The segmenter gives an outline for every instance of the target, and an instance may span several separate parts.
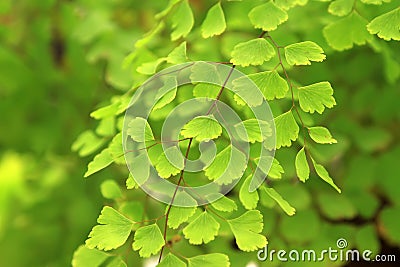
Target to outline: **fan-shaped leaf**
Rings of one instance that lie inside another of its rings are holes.
[[[392,39],[395,40],[400,41],[400,7],[377,17],[372,20],[367,26],[368,31],[372,34],[377,34],[381,38],[388,41]]]
[[[89,234],[89,238],[85,242],[88,248],[92,249],[96,247],[102,250],[108,250],[115,249],[123,245],[126,241],[131,231],[133,224],[133,222],[119,213],[119,212],[110,207],[106,206],[102,210],[100,215],[96,221],[101,225],[96,225]]]
[[[220,2],[219,2],[212,7],[211,7],[207,13],[206,17],[201,27],[202,37],[204,38],[208,38],[213,36],[222,34],[225,30],[226,29],[226,25],[224,13]]]
[[[285,22],[288,18],[288,14],[283,10],[277,6],[276,6],[274,2],[270,1],[266,3],[258,6],[254,8],[250,11],[249,16],[251,22],[255,28],[259,28],[265,31],[271,31],[276,30],[277,26]]]
[[[300,107],[306,112],[314,113],[316,111],[321,114],[325,109],[325,107],[330,108],[337,104],[333,96],[333,90],[329,82],[320,82],[314,84],[298,88],[298,95],[299,99]]]
[[[239,217],[227,221],[235,237],[237,244],[240,250],[247,251],[253,251],[263,247],[267,244],[267,240],[265,236],[259,234],[263,228],[263,218],[259,210],[252,210],[248,211]]]
[[[367,21],[363,18],[357,13],[354,12],[349,15],[327,26],[323,29],[323,33],[329,45],[333,48],[340,51],[352,48],[354,44],[359,45],[363,45],[372,38],[366,29]]]
[[[261,65],[264,61],[268,61],[275,55],[275,51],[272,45],[266,40],[262,38],[258,38],[249,41],[240,43],[235,46],[232,53],[232,57],[230,62],[236,65],[240,65],[244,67],[251,65]]]
[[[180,38],[181,37],[186,37],[190,32],[194,24],[194,19],[192,11],[190,6],[188,2],[188,0],[183,0],[179,5],[176,12],[173,14],[172,19],[172,27],[173,31],[171,34],[171,40],[174,41]]]
[[[186,226],[183,230],[186,239],[188,239],[191,244],[199,245],[203,243],[206,244],[215,239],[218,234],[219,229],[220,225],[207,211],[205,211],[201,214],[194,220]]]
[[[315,43],[310,41],[303,42],[292,44],[285,47],[285,56],[288,64],[293,65],[310,65],[312,61],[321,62],[327,57],[322,53],[324,53],[323,49]]]
[[[157,253],[161,249],[165,242],[162,234],[157,224],[154,224],[142,227],[135,231],[134,240],[132,247],[135,251],[139,251],[139,255],[142,257],[149,257]]]
[[[185,125],[181,131],[181,135],[187,138],[195,138],[199,142],[206,140],[214,139],[219,137],[222,133],[222,128],[212,115],[208,116],[199,116],[190,121]]]

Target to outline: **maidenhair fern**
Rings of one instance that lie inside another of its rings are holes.
[[[200,245],[211,244],[219,239],[235,239],[235,246],[244,253],[259,250],[268,243],[264,228],[266,207],[279,207],[288,216],[295,215],[295,209],[274,186],[279,183],[288,166],[269,155],[260,154],[263,149],[279,152],[286,147],[295,147],[297,155],[290,164],[294,167],[299,181],[306,182],[312,172],[340,193],[340,188],[315,154],[315,144],[333,144],[338,142],[326,126],[313,124],[313,117],[335,106],[334,89],[329,81],[317,80],[310,82],[292,78],[291,71],[324,61],[327,56],[318,41],[299,38],[290,43],[278,37],[291,29],[284,24],[291,23],[291,14],[316,3],[305,0],[279,1],[198,1],[202,7],[191,8],[196,4],[186,0],[171,0],[165,9],[155,16],[155,27],[135,43],[133,52],[127,56],[123,66],[132,70],[133,87],[121,95],[114,96],[109,105],[94,111],[91,116],[100,121],[96,134],[91,131],[84,132],[72,147],[82,156],[90,154],[104,147],[89,163],[85,178],[114,163],[120,166],[115,175],[127,174],[126,189],[121,190],[113,180],[107,180],[100,186],[104,197],[113,200],[102,211],[86,242],[74,253],[73,266],[99,266],[105,262],[110,266],[127,266],[123,259],[126,253],[136,253],[144,259],[156,255],[160,266],[227,266],[231,264],[228,255],[214,246],[212,250],[195,248]],[[335,0],[326,5],[327,11],[335,16],[322,30],[327,42],[333,49],[342,50],[377,41],[372,34],[386,40],[400,40],[399,7],[368,21],[363,15],[359,5],[382,4],[389,1],[356,0],[352,1]],[[182,124],[176,140],[162,140],[162,124],[172,110],[192,98],[209,105],[209,110]],[[152,81],[150,75],[160,82],[156,96],[157,100],[149,117],[124,117],[125,111],[130,109],[129,103],[147,100],[135,99]],[[215,181],[217,186],[229,185],[238,178],[242,178],[231,193],[225,196],[218,194],[201,196],[208,200],[201,205],[189,191],[177,190],[183,185],[188,186],[202,182]],[[172,197],[166,205],[144,195],[141,188],[154,174],[153,168],[158,176],[175,184]],[[223,102],[238,114],[242,121],[233,126],[239,141],[249,146],[249,156],[227,140],[230,134],[220,123],[226,113],[218,111],[217,101]],[[273,122],[254,117],[253,111],[269,100],[274,116]],[[189,161],[200,156],[206,164],[196,174],[185,171]],[[133,152],[125,146],[127,140],[140,144],[130,162],[124,162],[124,156]],[[189,83],[181,86],[178,74],[191,70]],[[216,149],[214,155],[201,145],[214,141]],[[173,72],[157,72],[163,69],[181,63]],[[231,32],[241,32],[238,38],[223,38]],[[235,78],[236,68],[249,75]],[[234,19],[236,15],[242,19],[243,27],[238,27]],[[230,58],[224,56],[224,46],[229,46]],[[194,246],[187,255],[179,249]],[[203,78],[214,83],[200,83]],[[314,17],[303,17],[312,23]],[[128,176],[127,163],[131,172]],[[168,142],[176,144],[167,147]],[[111,253],[101,251],[116,250]]]

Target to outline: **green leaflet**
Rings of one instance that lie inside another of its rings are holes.
[[[309,130],[310,137],[316,142],[322,144],[330,144],[337,143],[337,140],[333,138],[331,134],[328,129],[324,127],[319,126],[317,127],[311,127],[307,130]]]
[[[293,65],[311,65],[311,61],[322,62],[326,57],[323,50],[320,46],[313,42],[309,41],[304,41],[306,42],[302,42],[289,45],[284,48],[286,60],[287,60],[288,64]]]
[[[218,184],[229,184],[234,180],[240,178],[243,174],[247,166],[247,162],[246,157],[243,153],[236,148],[231,146],[229,146],[217,154],[213,162],[209,166],[205,168],[205,174],[210,180],[214,180]]]
[[[156,164],[155,162],[155,167],[160,177],[165,178],[169,178],[169,177],[177,175],[184,167],[184,159],[182,155],[180,150],[175,146],[174,146],[167,148],[157,159]]]
[[[173,101],[175,99],[177,92],[177,84],[176,77],[172,76],[171,78],[167,76],[162,87],[158,90],[156,97],[156,99],[158,99],[157,103],[154,105],[153,110],[157,110],[162,108]]]
[[[372,20],[367,26],[368,31],[372,34],[377,34],[381,38],[385,40],[390,41],[391,39],[395,40],[400,41],[400,7],[377,17]]]
[[[132,247],[135,251],[139,251],[139,255],[146,258],[156,254],[160,250],[164,244],[164,239],[160,229],[157,224],[154,224],[142,227],[135,231],[134,240]]]
[[[199,142],[206,140],[215,139],[219,137],[222,133],[222,128],[217,120],[215,120],[214,116],[211,115],[207,116],[200,116],[196,117],[190,121],[183,127],[180,134],[186,138],[195,138]]]
[[[149,124],[145,119],[140,117],[136,117],[129,122],[128,127],[127,133],[132,139],[133,140],[137,142],[146,142],[155,140],[154,137],[152,130]]]
[[[119,212],[110,207],[106,206],[102,210],[100,215],[96,221],[101,225],[96,225],[89,234],[89,238],[85,242],[87,247],[92,249],[96,247],[101,250],[108,250],[115,249],[121,246],[125,243],[127,239],[130,234],[133,224],[133,222],[119,213]]]
[[[315,162],[315,160],[311,158],[314,166],[314,168],[319,177],[329,184],[337,191],[340,193],[342,193],[341,192],[340,188],[337,187],[333,180],[330,176],[328,172],[325,168],[325,167]]]
[[[172,19],[172,27],[173,31],[171,34],[171,40],[174,41],[180,38],[181,37],[186,37],[190,32],[194,24],[194,19],[192,11],[190,6],[188,2],[188,0],[183,0],[179,5],[177,11],[173,14]]]
[[[232,53],[230,62],[236,65],[240,65],[244,67],[251,65],[261,65],[264,61],[268,61],[275,55],[275,51],[272,45],[266,40],[262,38],[258,38],[249,41],[240,43],[235,46]]]
[[[72,262],[72,266],[75,267],[85,267],[90,266],[97,267],[101,265],[110,255],[102,251],[100,251],[96,249],[90,249],[83,245],[82,245],[75,251],[73,257]]]
[[[174,255],[170,253],[168,253],[168,255],[164,258],[162,260],[157,266],[158,267],[186,267],[186,265],[184,262]]]
[[[186,48],[186,41],[184,41],[172,51],[168,54],[167,59],[166,59],[168,63],[176,64],[183,63],[187,61]]]
[[[331,2],[328,8],[328,12],[334,15],[339,16],[344,16],[348,15],[351,11],[355,2],[355,0],[336,0],[332,2]]]
[[[272,134],[272,130],[267,122],[255,119],[249,119],[237,124],[234,126],[237,133],[240,139],[244,141],[252,143],[259,142],[263,142],[266,138]]]
[[[253,175],[249,175],[245,180],[240,189],[239,194],[239,198],[241,202],[246,209],[251,210],[256,208],[259,200],[259,196],[257,190],[250,192],[250,183]]]
[[[275,189],[267,187],[263,187],[264,190],[267,194],[270,197],[278,203],[278,204],[286,214],[290,216],[294,215],[296,210],[284,199],[282,197]]]
[[[86,173],[85,172],[84,177],[87,177],[101,170],[109,165],[114,161],[109,149],[107,148],[103,150],[102,150],[99,154],[95,156],[93,160],[88,164],[88,169]]]
[[[219,2],[212,7],[211,7],[207,13],[206,17],[202,24],[201,29],[203,39],[204,38],[208,38],[213,36],[222,34],[225,30],[226,29],[226,25],[224,13],[220,2]]]
[[[225,267],[229,267],[230,265],[229,259],[227,255],[219,253],[212,253],[210,254],[206,254],[193,257],[189,258],[187,258],[188,264],[189,267],[201,267],[212,266]]]
[[[215,239],[218,234],[219,229],[221,225],[206,211],[205,211],[191,222],[183,229],[183,233],[186,239],[188,239],[191,244],[199,245],[203,243],[206,244]]]
[[[291,142],[296,140],[298,137],[299,131],[299,127],[292,113],[292,111],[288,111],[288,112],[282,114],[275,118],[276,136],[276,148],[278,149],[282,147],[289,146],[291,146]]]
[[[301,109],[307,112],[314,113],[316,110],[320,115],[325,109],[325,107],[330,108],[337,104],[333,96],[333,90],[329,82],[320,82],[314,84],[298,88],[298,93],[299,101]]]
[[[258,6],[252,9],[248,15],[252,24],[257,28],[261,29],[264,31],[271,31],[276,30],[277,26],[285,22],[288,18],[288,14],[283,10],[277,6],[276,6],[274,2],[270,1],[266,3]]]
[[[310,171],[307,160],[304,146],[297,154],[295,159],[295,163],[296,171],[297,175],[300,180],[300,181],[305,182],[309,177]]]
[[[106,180],[101,184],[100,189],[103,196],[104,197],[110,199],[114,199],[121,198],[122,196],[122,192],[120,188],[117,183],[113,180],[109,180],[111,179],[107,180]]]
[[[359,45],[364,45],[367,41],[371,40],[371,36],[366,29],[367,21],[363,18],[356,12],[352,12],[351,14],[333,23],[328,25],[323,29],[323,33],[329,45],[333,48],[340,51],[352,48],[354,44]]]
[[[227,197],[223,196],[222,197],[215,201],[211,203],[211,206],[217,210],[225,212],[231,212],[235,210],[237,210],[237,206],[235,202]]]
[[[197,207],[197,203],[190,195],[183,191],[183,192],[178,191],[175,198],[175,202],[182,203],[186,203],[185,207],[176,206],[172,206],[169,215],[168,225],[170,228],[177,229],[181,224],[185,222],[191,217],[195,214]]]
[[[238,246],[240,250],[247,251],[253,251],[263,247],[267,244],[267,240],[265,236],[259,234],[263,228],[263,217],[259,210],[252,210],[246,212],[239,217],[227,221],[235,237]]]
[[[268,174],[268,178],[269,177],[273,179],[281,179],[282,177],[283,172],[284,174],[284,170],[283,168],[280,164],[278,160],[274,158],[272,162],[272,164]]]
[[[251,83],[252,80],[254,83],[262,93],[264,95],[265,99],[270,100],[284,98],[289,89],[288,85],[285,79],[280,76],[276,70],[268,71],[247,75],[247,77],[241,77],[233,81],[233,91],[238,92],[245,95],[249,95],[250,102],[251,106],[256,106],[261,105],[262,99],[257,99],[257,95],[253,91],[257,89]]]

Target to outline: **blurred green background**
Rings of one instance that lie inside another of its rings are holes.
[[[61,0],[21,1],[1,0],[0,6],[0,266],[10,267],[29,266],[69,266],[75,249],[84,242],[105,201],[100,193],[100,183],[106,179],[115,179],[113,169],[107,169],[87,180],[82,179],[90,158],[86,155],[82,158],[71,151],[71,146],[79,134],[97,125],[89,116],[90,112],[106,103],[111,96],[129,89],[132,81],[131,72],[121,67],[124,57],[132,50],[134,42],[154,25],[154,14],[166,6],[166,1],[94,0]],[[266,217],[266,230],[271,246],[321,248],[334,245],[339,236],[346,238],[350,246],[388,254],[397,254],[399,261],[400,233],[400,101],[400,50],[398,41],[353,48],[345,52],[335,52],[328,47],[321,34],[322,25],[318,25],[302,36],[321,43],[328,55],[327,62],[291,71],[291,75],[305,84],[320,80],[329,80],[333,84],[338,105],[324,116],[317,116],[316,121],[323,121],[339,141],[338,145],[318,147],[319,159],[328,167],[332,175],[343,190],[342,196],[317,181],[304,184],[283,183],[276,187],[299,212],[293,217],[280,217],[272,212]],[[285,177],[295,178],[294,161],[296,149],[283,149],[276,156],[285,168]],[[198,12],[203,14],[213,1],[193,1]],[[243,255],[231,248],[238,258]]]

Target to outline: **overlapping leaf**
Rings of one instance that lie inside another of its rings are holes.
[[[234,147],[229,146],[217,154],[213,162],[209,166],[205,168],[205,174],[210,180],[214,180],[218,184],[229,184],[234,180],[240,178],[247,166],[246,157],[241,151]]]
[[[176,175],[183,169],[184,165],[184,160],[180,150],[175,146],[174,146],[167,148],[157,159],[156,164],[155,162],[155,167],[160,177],[164,178],[168,178],[172,176]]]
[[[183,192],[178,191],[175,198],[175,202],[184,204],[184,207],[178,206],[172,206],[169,215],[168,226],[174,229],[178,228],[181,224],[185,222],[191,217],[195,214],[197,202],[187,193],[183,191]]]
[[[241,77],[233,81],[233,91],[242,93],[248,90],[258,90],[251,84],[251,80],[255,84],[262,93],[264,95],[265,99],[270,100],[284,98],[289,88],[286,80],[281,77],[276,70],[272,70],[274,71],[269,71],[251,74],[246,77]],[[261,104],[262,99],[257,100],[252,100],[254,106]]]

